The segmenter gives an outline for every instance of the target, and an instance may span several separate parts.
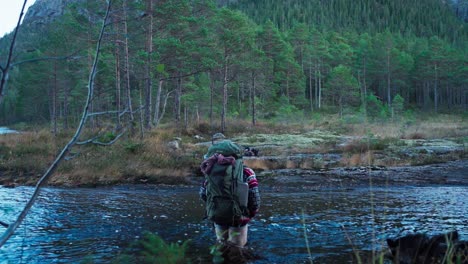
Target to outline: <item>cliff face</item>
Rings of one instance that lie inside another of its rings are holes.
[[[36,25],[47,24],[63,15],[65,9],[68,5],[76,3],[84,2],[87,0],[37,0],[28,10],[26,14],[23,23],[30,25]]]
[[[26,14],[23,22],[26,24],[46,24],[49,22],[62,15],[63,13],[66,2],[70,2],[66,0],[37,0],[28,10]]]

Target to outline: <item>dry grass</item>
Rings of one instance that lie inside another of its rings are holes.
[[[461,117],[439,116],[420,121],[393,123],[352,124],[344,123],[334,116],[321,120],[312,120],[298,124],[276,124],[259,121],[255,127],[248,121],[229,120],[225,135],[231,138],[245,140],[241,144],[259,147],[261,156],[273,155],[283,157],[297,153],[327,153],[338,149],[344,154],[340,163],[344,166],[381,165],[388,166],[437,162],[430,156],[415,160],[403,160],[380,153],[386,150],[388,146],[398,144],[399,139],[424,139],[453,137],[465,142],[468,137],[468,124]],[[71,186],[84,185],[98,185],[118,183],[185,183],[187,177],[199,173],[198,167],[207,146],[196,145],[195,135],[204,137],[208,142],[212,134],[220,131],[203,122],[186,130],[176,127],[164,126],[146,133],[144,140],[137,138],[121,138],[116,144],[106,147],[92,145],[76,146],[72,150],[76,157],[68,161],[62,161],[50,184]],[[17,134],[0,135],[0,183],[7,181],[16,181],[20,183],[35,184],[37,178],[41,176],[71,136],[71,132],[59,134],[55,138],[47,129]],[[286,160],[282,161],[265,159],[245,159],[246,165],[262,170],[289,168],[315,169],[324,165],[311,160]],[[175,150],[167,145],[176,137],[181,137],[180,148]],[[357,138],[339,147],[341,135],[353,136]],[[87,131],[88,138],[92,137],[93,132]]]
[[[123,139],[111,146],[104,147],[94,145],[74,146],[72,150],[74,156],[71,160],[63,161],[50,181],[50,185],[83,186],[107,185],[117,183],[186,183],[186,177],[193,174],[192,170],[197,168],[205,150],[194,145],[187,140],[183,140],[179,149],[175,150],[168,147],[167,143],[173,139],[176,133],[173,129],[153,130],[143,141],[131,138]],[[42,175],[54,159],[60,149],[64,146],[70,135],[61,135],[57,137],[52,136],[48,131],[43,130],[36,132],[27,132],[19,134],[1,135],[0,140],[0,169],[3,175],[0,179],[0,184],[11,181],[21,184],[35,184],[36,180]]]
[[[365,136],[371,134],[377,137],[386,138],[402,138],[421,137],[427,139],[455,137],[464,137],[468,136],[468,122],[463,116],[455,115],[450,115],[438,114],[440,115],[421,116],[413,120],[402,120],[395,122],[389,120],[385,122],[348,123],[346,123],[337,116],[332,115],[328,116],[322,121],[311,122],[301,126],[306,130],[321,129],[329,131],[334,131],[340,134],[352,136]]]
[[[415,139],[422,138],[427,139],[448,138],[468,136],[468,124],[462,117],[442,115],[428,118],[424,120],[420,120],[412,122],[386,123],[376,124],[372,124],[353,129],[361,134],[365,134],[367,132],[380,137],[389,137],[411,139]]]
[[[2,161],[0,164],[0,170],[11,170],[15,171],[24,169],[24,171],[30,171],[36,168],[43,170],[54,160],[56,154],[59,150],[58,145],[64,141],[60,138],[54,137],[47,131],[41,130],[37,132],[27,132],[19,134],[12,134],[2,135],[0,138],[0,157]]]
[[[346,167],[365,166],[375,165],[374,162],[374,156],[372,151],[366,151],[362,153],[357,153],[343,156],[343,157],[340,163],[344,166]]]

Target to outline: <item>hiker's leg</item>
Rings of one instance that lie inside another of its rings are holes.
[[[244,247],[246,245],[247,241],[248,225],[244,225],[246,226],[238,227],[230,227],[229,230],[229,239],[228,241],[240,247]]]
[[[229,228],[228,226],[218,225],[219,224],[214,224],[216,236],[218,242],[224,242],[228,240],[228,239],[229,231],[228,233]]]

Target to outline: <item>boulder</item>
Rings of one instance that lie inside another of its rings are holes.
[[[468,264],[468,241],[460,241],[459,236],[457,231],[453,231],[447,233],[430,236],[420,233],[408,234],[404,236],[395,238],[388,238],[387,243],[389,250],[388,256],[394,263],[407,264],[425,264],[448,263],[453,263]]]

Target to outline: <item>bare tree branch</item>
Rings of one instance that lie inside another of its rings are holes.
[[[119,111],[115,110],[117,111],[106,111],[90,113],[89,112],[88,117],[90,117],[104,115],[109,115],[116,114],[118,113],[122,115],[126,112],[128,111]]]
[[[89,143],[102,146],[109,146],[113,144],[118,141],[118,139],[127,131],[123,131],[123,132],[116,136],[112,141],[108,142],[102,142],[95,140],[94,140]]]
[[[12,41],[11,42],[9,51],[7,59],[5,66],[1,68],[2,75],[0,81],[0,104],[2,100],[5,92],[7,82],[9,77],[9,73],[10,65],[16,40],[17,35],[22,18],[24,14],[24,10],[28,0],[24,0],[24,1],[18,20],[17,25],[14,32]]]
[[[125,130],[122,132],[113,139],[112,141],[108,142],[102,142],[97,139],[103,135],[99,135],[87,140],[74,143],[77,145],[81,145],[92,144],[104,146],[109,146],[115,143],[126,131]]]
[[[169,91],[166,95],[163,106],[162,112],[161,114],[154,125],[155,125],[155,127],[159,125],[160,122],[164,116],[165,112],[168,99],[171,93],[175,91],[174,90],[170,90],[172,91]]]
[[[116,111],[118,110],[112,111],[106,111],[90,113],[89,112],[88,117],[98,116],[103,115],[109,115],[116,114],[118,113],[120,117],[126,114],[131,112],[127,109],[126,109],[122,111]],[[144,105],[142,105],[142,106],[132,112],[132,113],[136,113],[143,109]]]
[[[96,136],[87,140],[83,141],[76,142],[75,145],[83,145],[88,144],[96,140],[101,136],[103,135],[100,134]]]
[[[81,120],[79,125],[73,137],[62,150],[38,182],[31,197],[20,214],[15,222],[11,224],[0,238],[0,247],[2,247],[13,234],[27,215],[30,209],[33,205],[39,194],[41,189],[47,182],[62,160],[64,159],[78,139],[83,129],[86,122],[94,90],[94,84],[101,45],[104,33],[105,25],[109,15],[111,7],[111,0],[108,0],[106,13],[102,25],[98,41],[96,45],[95,57],[91,69],[88,82],[88,93]]]
[[[68,153],[72,155],[70,155],[65,157],[64,160],[67,161],[71,160],[78,156],[80,153],[81,152],[73,153],[70,152]]]
[[[8,226],[10,225],[2,221],[0,221],[0,225],[6,228],[10,227]]]

